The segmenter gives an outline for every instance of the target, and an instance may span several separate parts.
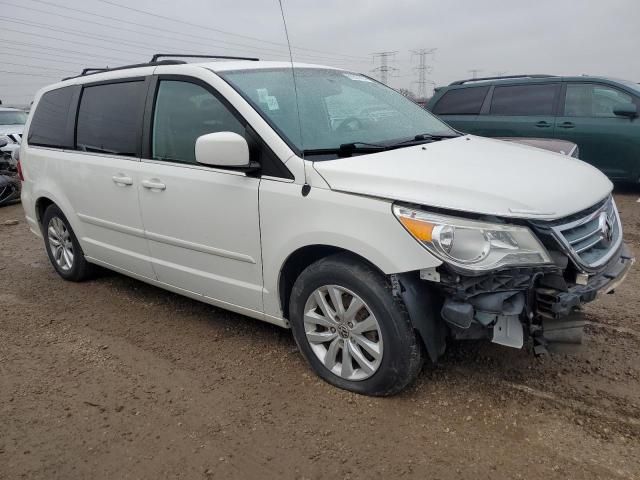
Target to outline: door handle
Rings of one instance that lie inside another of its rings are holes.
[[[540,121],[536,123],[535,126],[539,128],[547,128],[551,126],[551,124],[545,121]]]
[[[133,179],[123,174],[117,174],[112,177],[113,182],[120,186],[129,186],[133,184]]]
[[[575,124],[571,122],[564,122],[560,124],[557,126],[560,128],[570,129],[568,128],[574,128],[575,126]]]
[[[152,190],[159,190],[161,191],[166,189],[166,185],[158,180],[154,179],[155,180],[142,180],[141,185],[145,188]]]

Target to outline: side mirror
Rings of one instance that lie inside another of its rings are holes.
[[[634,118],[638,116],[638,110],[636,105],[632,103],[628,103],[619,106],[614,109],[613,113],[618,116],[621,116],[630,118]]]
[[[197,138],[195,146],[195,156],[198,163],[211,166],[226,168],[244,169],[250,167],[249,149],[247,141],[241,136],[232,132],[217,132],[203,135]]]

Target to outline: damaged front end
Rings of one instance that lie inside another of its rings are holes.
[[[623,281],[635,260],[622,239],[622,229],[614,201],[611,197],[591,208],[570,217],[550,222],[528,222],[527,224],[545,247],[554,262],[545,265],[505,268],[479,273],[466,272],[445,263],[438,267],[398,276],[403,297],[413,320],[419,313],[415,307],[417,300],[408,297],[422,285],[423,291],[440,299],[438,304],[440,323],[445,324],[447,334],[454,339],[488,339],[495,343],[515,348],[522,348],[527,338],[532,338],[535,353],[544,353],[548,350],[581,343],[584,325],[580,306],[596,299],[599,295],[610,293]],[[442,353],[444,345],[442,333],[431,324],[425,330],[424,321],[417,320],[416,327],[423,337],[436,333],[436,343],[424,341],[433,360],[436,352]]]

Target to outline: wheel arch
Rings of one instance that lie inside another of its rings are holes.
[[[344,248],[325,244],[314,244],[298,248],[287,257],[280,270],[278,282],[278,297],[283,317],[289,319],[289,302],[292,289],[295,282],[298,277],[307,267],[323,258],[340,253],[345,253],[371,266],[377,270],[383,275],[386,275],[375,264],[363,256]]]
[[[40,196],[35,203],[35,207],[36,219],[40,227],[42,227],[42,220],[45,212],[47,208],[51,205],[57,205],[52,199],[47,196]]]

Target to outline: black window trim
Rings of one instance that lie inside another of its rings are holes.
[[[83,154],[112,157],[136,161],[139,161],[142,153],[142,135],[144,131],[143,126],[145,103],[149,87],[149,76],[135,76],[133,77],[127,77],[83,83],[79,85],[80,89],[75,107],[73,127],[73,151]],[[136,82],[144,82],[146,89],[141,96],[140,100],[140,105],[138,106],[137,133],[136,151],[134,156],[94,152],[89,152],[79,149],[77,145],[77,131],[79,114],[79,110],[83,94],[86,88],[97,86],[124,83],[134,83]]]
[[[561,91],[563,87],[563,82],[555,78],[551,81],[520,82],[496,83],[492,85],[483,105],[480,115],[485,115],[487,116],[498,117],[521,116],[528,117],[553,116],[554,117],[558,116],[560,105]],[[537,86],[556,85],[556,90],[551,114],[527,115],[523,115],[501,114],[491,113],[491,103],[493,99],[495,88],[502,87],[531,86]]]
[[[606,82],[595,80],[590,80],[586,79],[584,80],[564,80],[562,83],[557,116],[560,117],[565,117],[566,97],[566,92],[568,84],[580,84],[597,85],[610,88],[618,91],[630,96],[632,98],[632,102],[636,105],[640,112],[640,97],[632,92],[620,86]],[[586,117],[567,117],[570,118],[619,118],[623,120],[625,118],[616,116],[612,117]]]
[[[277,175],[273,174],[264,175],[259,171],[259,176],[292,180],[296,179],[292,173],[259,135],[249,123],[227,99],[211,85],[202,79],[185,74],[153,74],[150,78],[145,102],[143,128],[141,138],[141,159],[151,161],[159,161],[152,158],[152,133],[156,102],[161,81],[178,81],[195,84],[203,88],[210,93],[225,106],[228,110],[240,123],[245,129],[251,149],[251,140],[255,143],[254,147],[262,149],[271,160],[273,169],[277,171]],[[215,167],[199,164],[186,164],[182,162],[166,160],[162,160],[162,164],[169,164],[177,166],[199,166],[207,169],[218,170],[227,170],[234,173],[232,168]]]
[[[477,115],[481,115],[490,114],[490,108],[494,90],[495,89],[495,85],[490,85],[489,91],[488,91],[480,110],[479,114]]]

